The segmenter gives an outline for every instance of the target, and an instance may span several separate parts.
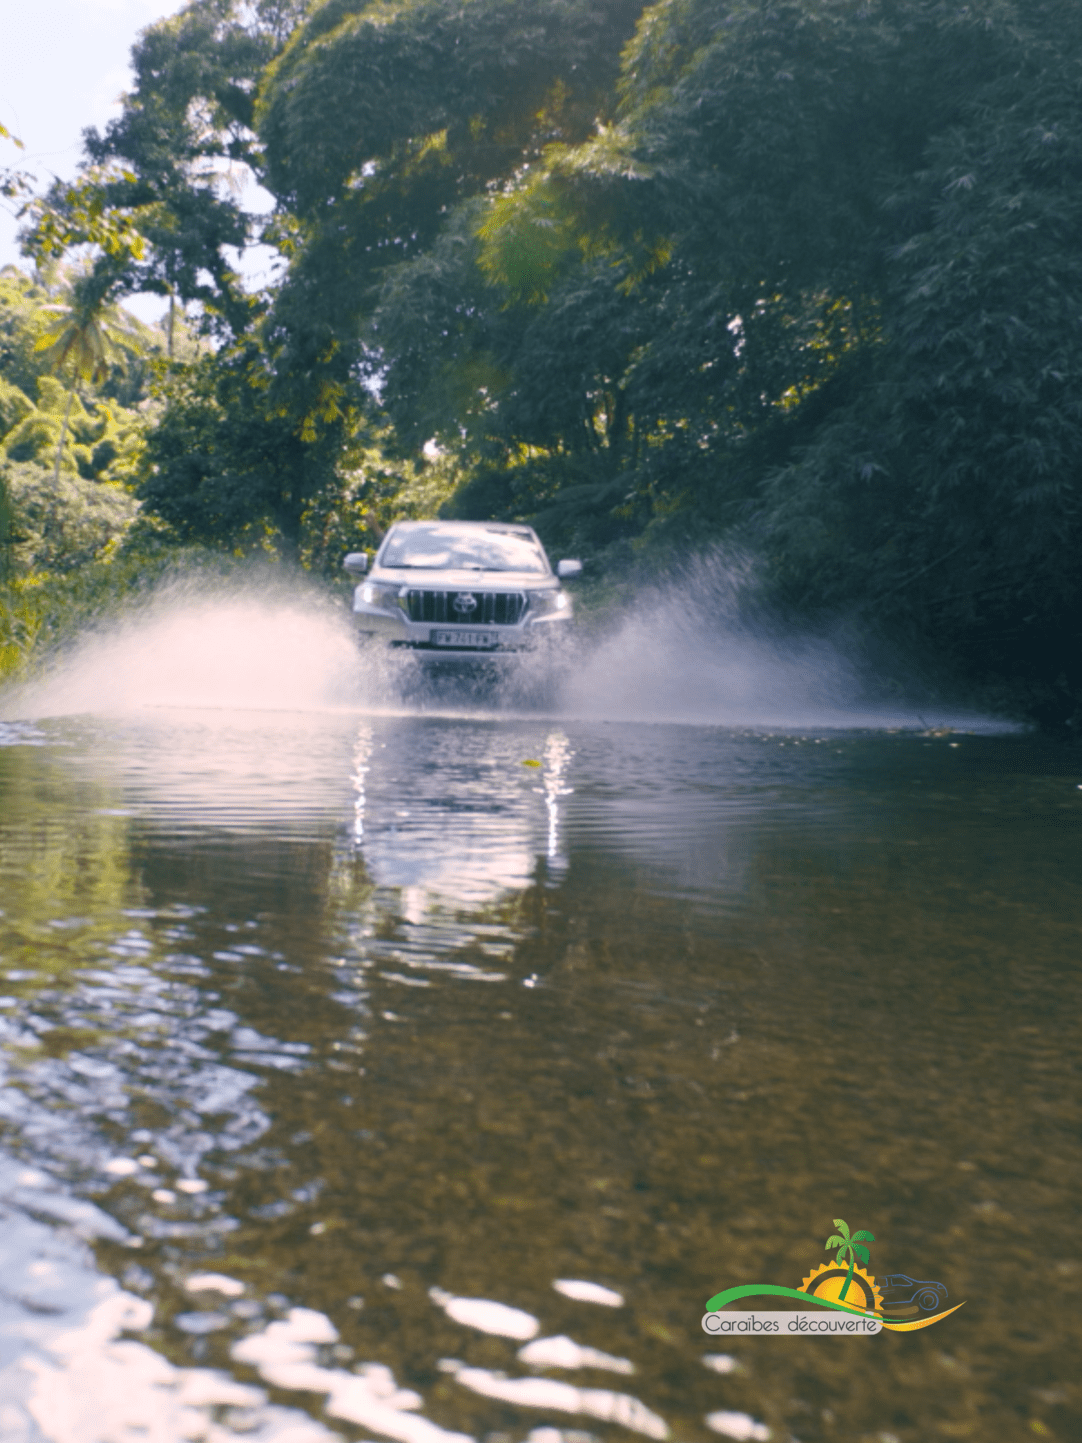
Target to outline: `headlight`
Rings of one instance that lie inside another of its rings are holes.
[[[567,594],[561,590],[530,592],[529,605],[530,612],[534,617],[551,616],[567,611],[569,607],[569,600]]]
[[[366,605],[380,607],[396,607],[400,589],[397,585],[385,585],[373,582],[366,582],[360,589],[360,600]]]

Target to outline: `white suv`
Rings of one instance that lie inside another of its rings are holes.
[[[354,576],[366,576],[354,591],[353,618],[356,630],[435,661],[513,655],[565,631],[572,614],[572,602],[559,581],[582,572],[578,560],[561,560],[554,574],[541,543],[530,526],[514,524],[430,520],[395,523],[388,532],[369,570],[365,553],[349,553],[343,567]]]

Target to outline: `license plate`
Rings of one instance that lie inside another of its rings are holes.
[[[468,648],[494,648],[498,642],[498,633],[483,631],[464,631],[434,630],[431,635],[432,643],[437,646]]]

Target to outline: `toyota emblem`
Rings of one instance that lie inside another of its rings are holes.
[[[465,615],[475,610],[478,604],[476,597],[470,593],[459,593],[455,598],[453,604],[454,610],[460,614]]]

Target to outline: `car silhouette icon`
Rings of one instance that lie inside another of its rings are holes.
[[[933,1311],[941,1305],[948,1295],[948,1290],[942,1283],[930,1280],[916,1280],[904,1274],[892,1274],[877,1280],[882,1296],[883,1307],[894,1309],[913,1303],[923,1311]]]

